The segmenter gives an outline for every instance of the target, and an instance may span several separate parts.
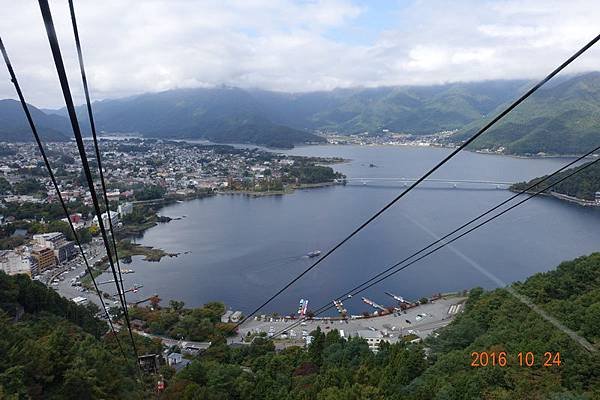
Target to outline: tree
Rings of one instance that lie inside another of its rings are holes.
[[[182,301],[170,300],[169,303],[170,308],[174,311],[179,311],[183,309],[185,303]]]
[[[16,194],[23,195],[29,195],[37,193],[44,190],[44,186],[35,178],[28,178],[16,183],[13,188]]]
[[[11,192],[12,188],[10,184],[4,177],[0,177],[0,194],[3,195],[9,194]]]
[[[161,298],[156,295],[153,295],[149,300],[150,303],[153,309],[158,309],[160,308],[159,304],[161,300]]]

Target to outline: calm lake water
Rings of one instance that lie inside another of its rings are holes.
[[[183,300],[189,306],[197,306],[212,300],[224,301],[230,308],[248,311],[254,308],[314,261],[302,256],[315,249],[326,251],[403,189],[400,184],[381,182],[377,184],[338,186],[297,191],[289,195],[252,198],[238,195],[223,195],[171,205],[162,209],[159,214],[183,218],[148,230],[137,242],[175,252],[188,253],[153,264],[136,258],[128,268],[136,269],[134,274],[124,275],[127,284],[140,283],[145,286],[137,294],[128,294],[128,300],[140,299],[156,293],[166,302],[171,299]],[[467,190],[465,185],[428,184],[426,188],[413,191],[274,301],[264,312],[292,313],[296,310],[300,297],[310,299],[310,308],[316,309],[347,290],[432,241],[432,234],[442,235],[510,196],[510,192],[490,186]],[[562,261],[600,250],[600,211],[568,204],[549,198],[536,198],[455,243],[455,247],[501,281],[509,283],[552,268]],[[498,284],[450,250],[443,249],[367,291],[364,295],[381,304],[391,304],[387,291],[413,299],[439,292],[459,290],[476,286],[493,288]],[[312,146],[293,149],[289,154],[344,157],[353,161],[334,166],[349,177],[418,177],[451,151],[439,148],[409,147]],[[464,180],[521,181],[548,173],[568,162],[564,159],[521,159],[464,152],[448,163],[434,178]],[[344,303],[352,314],[356,314],[369,309],[358,297]]]

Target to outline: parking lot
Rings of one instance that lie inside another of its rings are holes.
[[[84,297],[90,301],[101,307],[101,303],[99,298],[95,291],[88,290],[77,284],[83,277],[87,271],[85,264],[79,252],[77,252],[77,256],[71,260],[50,270],[44,271],[37,279],[45,283],[67,299],[71,299],[77,297]],[[87,258],[90,265],[92,265],[106,255],[100,242],[96,240],[92,244],[83,246]],[[111,306],[114,301],[105,299],[106,306]]]
[[[242,325],[239,330],[238,341],[249,332],[254,333],[264,332],[268,335],[284,330],[287,334],[282,338],[296,339],[300,340],[309,333],[319,327],[326,332],[333,329],[343,332],[345,337],[354,336],[360,331],[369,330],[386,334],[391,338],[397,338],[408,335],[415,335],[421,338],[429,336],[433,331],[450,323],[453,317],[462,310],[465,297],[448,297],[415,307],[402,312],[375,317],[343,320],[308,320],[297,326],[290,328],[297,321],[280,318],[276,319],[268,317],[251,319]]]

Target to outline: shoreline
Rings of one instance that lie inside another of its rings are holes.
[[[520,159],[571,159],[579,157],[584,154],[556,154],[534,155],[529,155],[505,153],[500,153],[491,151],[487,151],[479,149],[471,149],[467,148],[462,150],[465,151],[486,155],[491,155],[502,156]],[[407,143],[399,143],[395,144],[391,143],[367,143],[363,144],[355,143],[333,143],[329,142],[324,145],[337,146],[348,146],[371,147],[412,147],[417,148],[421,147],[432,148],[436,148],[455,149],[460,146],[453,146],[445,144],[418,144],[421,142]],[[592,159],[600,157],[600,154],[596,156],[592,155],[587,156],[585,159]],[[310,147],[319,145],[304,145],[302,146],[297,146],[294,148]]]
[[[246,190],[221,190],[214,192],[218,195],[243,195],[251,197],[278,196],[290,194],[297,190],[310,189],[328,187],[336,185],[342,185],[338,182],[321,182],[323,183],[305,184],[295,185],[286,187],[282,190],[258,192]]]
[[[538,196],[556,199],[561,202],[574,204],[582,207],[600,208],[600,203],[590,200],[583,199],[557,192],[551,192],[544,192],[536,195]],[[538,193],[535,191],[528,191],[524,194],[533,194]],[[519,190],[509,189],[511,192],[516,193],[520,192]]]

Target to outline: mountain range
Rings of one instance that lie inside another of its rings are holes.
[[[28,142],[34,140],[31,130],[20,102],[10,99],[0,100],[0,140],[11,142]],[[68,140],[70,129],[70,124],[68,120],[62,116],[44,113],[39,109],[33,106],[29,105],[29,109],[39,134],[44,141],[63,141]]]
[[[319,92],[289,93],[228,87],[178,89],[94,102],[94,112],[98,130],[111,133],[137,133],[147,137],[204,139],[224,143],[248,143],[276,147],[291,147],[295,144],[324,142],[323,132],[380,134],[385,130],[416,135],[430,134],[445,131],[456,131],[451,141],[463,140],[530,86],[532,82],[524,80],[496,80],[478,82],[425,86],[410,86],[340,89]],[[500,149],[513,154],[539,153],[568,154],[580,153],[595,142],[597,119],[600,114],[600,73],[592,73],[562,77],[535,94],[474,143],[474,148]],[[28,129],[23,116],[21,126],[13,104],[6,100],[0,103],[0,140],[19,140]],[[64,109],[36,111],[36,118],[46,134],[71,137]],[[81,123],[87,122],[85,107],[78,107]]]
[[[535,154],[539,153],[571,155],[585,153],[600,144],[600,72],[593,72],[564,79],[541,89],[517,107],[511,113],[473,143],[475,148],[497,149],[503,146],[503,152],[510,154]],[[454,137],[459,140],[467,138],[483,125],[484,121],[473,121]],[[499,113],[502,105],[489,114],[490,116]]]

